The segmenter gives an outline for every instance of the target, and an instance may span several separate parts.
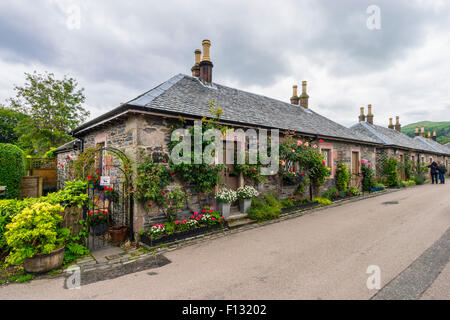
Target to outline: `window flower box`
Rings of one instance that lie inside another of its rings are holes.
[[[149,245],[151,247],[158,245],[165,244],[186,239],[214,231],[224,228],[227,228],[227,224],[226,222],[222,224],[213,225],[209,226],[205,226],[193,229],[177,232],[168,235],[164,235],[160,237],[156,238],[151,237],[145,233],[140,236],[140,241],[145,244]]]

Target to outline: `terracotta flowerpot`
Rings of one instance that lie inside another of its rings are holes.
[[[31,258],[26,258],[23,265],[26,272],[31,273],[41,273],[50,271],[61,267],[64,259],[65,248],[64,246],[55,250],[49,254],[37,254]]]
[[[115,243],[118,243],[123,242],[126,240],[128,228],[127,226],[114,226],[109,228],[109,233],[111,237],[111,241]]]

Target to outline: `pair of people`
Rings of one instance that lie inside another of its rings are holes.
[[[432,179],[432,184],[438,184],[438,177],[439,179],[441,184],[444,184],[445,182],[445,174],[447,171],[447,170],[444,164],[440,161],[437,163],[434,161],[427,167],[430,168],[430,172]]]

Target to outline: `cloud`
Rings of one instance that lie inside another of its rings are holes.
[[[384,125],[395,112],[405,122],[420,120],[420,112],[430,120],[441,120],[449,104],[447,71],[450,67],[447,57],[450,53],[449,5],[442,1],[376,1],[381,10],[381,30],[370,30],[366,28],[367,8],[372,1],[289,1],[277,2],[245,1],[167,1],[162,2],[132,1],[53,1],[39,1],[7,0],[0,3],[0,31],[2,35],[0,46],[0,66],[7,71],[0,81],[0,102],[10,96],[13,83],[17,84],[24,71],[46,71],[74,76],[86,90],[87,99],[86,104],[94,117],[146,91],[179,72],[189,74],[194,59],[193,50],[201,47],[201,40],[207,38],[212,41],[211,56],[214,64],[213,79],[219,83],[288,101],[292,85],[303,80],[309,80],[310,105],[318,112],[347,126],[356,121],[360,106],[374,104],[375,121]],[[80,29],[68,29],[69,9],[75,5],[80,9]]]

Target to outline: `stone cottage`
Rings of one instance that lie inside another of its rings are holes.
[[[416,128],[416,136],[414,139],[406,135],[401,132],[401,125],[399,121],[399,116],[397,116],[395,126],[391,117],[389,120],[389,125],[385,127],[373,124],[372,106],[369,104],[367,117],[364,113],[364,108],[361,109],[358,123],[349,128],[356,133],[368,136],[375,140],[380,144],[377,148],[376,152],[377,162],[377,174],[381,170],[380,166],[382,158],[391,157],[395,157],[400,163],[404,164],[407,157],[414,163],[421,163],[428,166],[433,161],[441,161],[448,166],[449,152],[440,144],[436,142],[436,135],[434,132],[434,142],[431,137],[428,139],[424,138],[425,135],[423,126],[421,135],[418,134],[418,128]],[[401,177],[405,180],[405,173],[401,171]]]
[[[319,144],[320,150],[325,156],[327,166],[331,169],[331,174],[324,187],[334,186],[334,177],[337,164],[341,161],[347,164],[352,173],[353,184],[358,184],[360,177],[360,161],[363,157],[376,164],[377,149],[391,148],[402,152],[411,149],[419,151],[427,150],[412,139],[403,138],[402,134],[396,131],[393,135],[401,135],[405,143],[389,141],[372,132],[378,130],[369,122],[360,122],[358,127],[349,129],[319,114],[310,106],[306,81],[302,82],[302,93],[297,96],[297,86],[293,86],[293,94],[289,103],[218,84],[213,81],[213,64],[210,57],[210,40],[203,40],[203,51],[195,50],[195,64],[191,69],[192,75],[179,74],[137,97],[82,125],[72,133],[77,140],[59,148],[58,152],[60,187],[68,177],[63,162],[70,156],[75,157],[83,150],[100,146],[119,149],[136,163],[140,160],[138,150],[142,150],[152,156],[154,162],[163,162],[169,160],[170,127],[182,117],[190,126],[194,121],[210,116],[210,101],[214,101],[223,111],[220,119],[221,123],[235,129],[279,129],[281,133],[289,130],[316,144],[321,138],[324,142]],[[164,218],[156,206],[149,210],[144,209],[143,204],[135,202],[133,206],[132,226],[135,233],[150,226]],[[272,177],[256,186],[262,192],[273,192],[285,197],[293,193],[294,189],[284,187],[280,177]],[[116,160],[105,154],[98,162],[100,174],[110,176],[113,181],[120,178],[114,164]],[[248,183],[242,175],[231,175],[233,165],[229,164],[223,172],[222,179],[226,186],[234,189]],[[214,200],[214,195],[201,195],[190,192],[191,200],[188,204],[188,209],[197,209],[203,204],[211,204]],[[224,140],[230,138],[224,135]]]

